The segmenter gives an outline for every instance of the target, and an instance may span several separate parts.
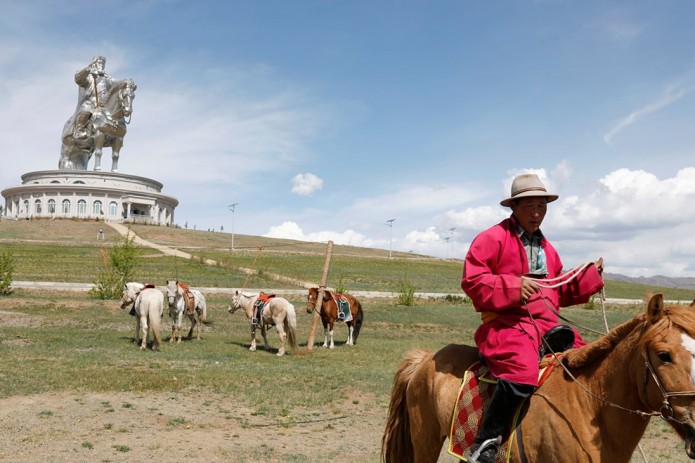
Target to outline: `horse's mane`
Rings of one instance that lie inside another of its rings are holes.
[[[578,349],[572,350],[565,353],[565,361],[568,367],[576,368],[584,366],[603,359],[621,342],[632,332],[643,327],[647,327],[647,313],[642,313],[625,322],[612,330],[606,335],[601,338]],[[640,339],[640,344],[643,345],[647,343],[665,329],[675,326],[679,328],[695,339],[695,313],[691,306],[673,305],[664,307],[664,316],[647,328]]]
[[[616,345],[624,339],[639,326],[644,325],[646,314],[640,314],[618,326],[601,338],[580,348],[566,352],[564,358],[568,367],[575,368],[581,367],[603,359],[613,350]]]
[[[122,79],[124,80],[119,80],[113,83],[113,84],[108,90],[106,96],[107,100],[111,98],[115,93],[119,91],[123,88],[129,85],[130,86],[136,88],[134,81],[131,79]]]

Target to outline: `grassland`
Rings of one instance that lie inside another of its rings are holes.
[[[66,461],[122,462],[166,457],[166,446],[142,443],[138,425],[144,419],[159,441],[188,452],[185,435],[171,432],[186,429],[195,436],[194,450],[186,454],[187,461],[264,462],[375,462],[394,371],[406,352],[415,347],[437,349],[451,342],[470,344],[480,318],[461,299],[416,299],[413,306],[396,305],[396,299],[364,299],[365,323],[355,348],[345,346],[345,327],[336,327],[337,349],[305,349],[312,317],[304,311],[304,297],[288,297],[297,307],[300,350],[282,358],[276,357],[277,333],[269,332],[271,351],[249,352],[250,338],[248,324],[242,314],[227,314],[228,295],[208,294],[209,317],[215,324],[205,328],[202,341],[186,341],[180,345],[165,344],[160,353],[142,352],[133,344],[134,322],[115,302],[92,299],[87,293],[26,290],[17,290],[10,296],[0,297],[0,430],[7,439],[0,446],[0,460],[12,462],[40,461],[58,455]],[[137,279],[161,281],[177,277],[195,286],[278,288],[281,283],[266,276],[275,272],[300,280],[319,281],[326,245],[235,236],[236,251],[230,252],[228,234],[139,226],[132,229],[144,239],[183,250],[199,257],[191,261],[166,257],[149,248],[139,248]],[[0,246],[13,254],[16,265],[15,280],[77,282],[93,282],[103,263],[104,254],[119,241],[112,230],[102,224],[86,222],[0,222]],[[352,290],[396,291],[401,280],[410,282],[419,291],[459,295],[460,262],[397,253],[392,260],[385,251],[336,246],[328,282]],[[652,461],[684,461],[682,449],[670,429],[654,419],[647,434]],[[692,300],[692,292],[608,282],[607,296],[640,299],[648,292],[663,292],[668,299]],[[580,325],[601,332],[605,323],[596,303],[565,309],[563,313]],[[640,304],[609,307],[606,318],[613,327],[644,309]],[[173,412],[165,404],[170,400],[195,402],[197,409]],[[87,404],[91,399],[97,410],[78,417],[72,409]],[[135,414],[117,430],[110,429],[118,416],[127,416],[135,408],[142,416]],[[67,429],[89,419],[90,429],[79,435]],[[242,267],[258,269],[260,273],[247,279]],[[108,240],[96,242],[98,229],[103,227]],[[203,265],[201,258],[215,259],[220,265]],[[587,341],[596,338],[597,333],[585,331]],[[27,429],[16,431],[16,422],[26,423]],[[26,406],[12,407],[27,397]],[[170,333],[165,315],[165,338]],[[13,414],[3,416],[3,406]],[[320,329],[316,341],[324,340]],[[37,411],[30,404],[41,403]]]

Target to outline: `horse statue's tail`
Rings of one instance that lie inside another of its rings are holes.
[[[292,349],[297,349],[298,347],[296,331],[297,326],[296,317],[296,312],[294,306],[290,303],[288,303],[285,320],[285,330],[287,334],[287,339]]]
[[[432,356],[432,352],[420,349],[416,349],[408,353],[396,372],[390,400],[389,411],[384,433],[382,437],[381,454],[381,461],[387,463],[414,463],[414,450],[410,435],[410,425],[406,399],[406,389],[419,365]]]
[[[362,325],[364,317],[361,305],[358,301],[357,304],[358,310],[353,323],[353,344],[356,344]]]

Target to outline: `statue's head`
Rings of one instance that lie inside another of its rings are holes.
[[[94,56],[92,60],[91,65],[95,73],[102,74],[104,73],[106,58],[103,56],[98,55],[100,56]]]

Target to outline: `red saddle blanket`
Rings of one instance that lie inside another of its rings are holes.
[[[449,437],[448,453],[457,457],[465,462],[464,452],[472,446],[482,419],[489,405],[497,381],[490,373],[487,367],[480,362],[476,362],[465,372],[454,409]],[[508,462],[510,450],[516,435],[516,430],[520,423],[520,411],[524,404],[522,403],[515,413],[511,429],[506,431],[496,457],[498,463]],[[546,357],[541,364],[539,385],[545,380],[557,363],[555,357],[551,355]],[[558,354],[559,359],[562,354]]]

